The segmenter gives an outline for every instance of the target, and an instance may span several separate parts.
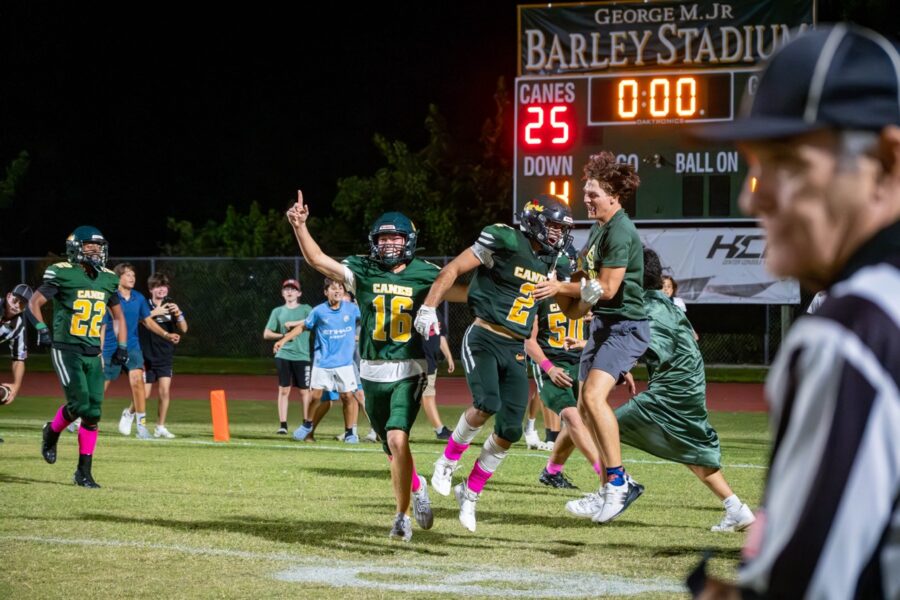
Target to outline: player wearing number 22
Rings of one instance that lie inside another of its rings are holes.
[[[426,379],[426,365],[421,341],[413,327],[413,315],[423,301],[438,273],[438,267],[414,256],[418,234],[412,222],[400,212],[388,212],[376,219],[369,233],[370,251],[367,256],[353,256],[340,263],[327,256],[313,239],[306,226],[309,210],[298,191],[298,201],[287,213],[305,259],[323,275],[344,283],[346,289],[357,294],[361,320],[360,351],[361,356],[360,375],[370,422],[383,441],[383,448],[391,463],[391,480],[396,503],[396,512],[389,536],[409,542],[413,533],[407,512],[411,502],[416,521],[424,529],[432,528],[433,518],[425,478],[417,474],[408,442],[409,434],[419,410]],[[451,295],[460,301],[465,300],[465,288],[457,287]]]
[[[453,489],[460,508],[459,519],[464,527],[474,532],[476,528],[475,506],[486,483],[504,459],[510,446],[522,437],[522,420],[527,406],[529,386],[527,378],[523,341],[531,335],[538,304],[532,295],[535,285],[546,279],[558,261],[569,261],[564,252],[573,222],[569,208],[553,196],[543,195],[526,203],[521,215],[520,229],[498,224],[485,227],[474,244],[444,267],[419,312],[414,326],[425,337],[436,319],[435,308],[458,275],[477,269],[469,288],[468,303],[476,317],[474,322],[465,332],[461,354],[474,404],[461,417],[435,467],[432,483],[435,490],[449,496],[452,476],[462,455],[490,417],[496,416],[493,435],[488,436],[468,478]]]
[[[66,404],[59,408],[54,419],[43,427],[42,455],[49,464],[56,463],[58,435],[79,416],[83,420],[78,432],[79,460],[73,479],[75,484],[88,488],[99,488],[92,475],[92,457],[97,439],[104,385],[103,368],[100,356],[100,334],[102,321],[108,309],[118,324],[117,349],[112,359],[115,364],[125,364],[127,360],[127,329],[117,294],[118,277],[105,267],[107,256],[107,241],[98,229],[88,226],[80,226],[66,240],[67,262],[55,263],[45,270],[42,284],[29,301],[29,309],[35,319],[39,345],[52,345],[51,358],[65,394]],[[52,337],[41,315],[41,308],[51,298],[54,310]]]

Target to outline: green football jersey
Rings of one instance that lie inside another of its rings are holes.
[[[416,313],[423,303],[440,270],[438,266],[415,257],[404,269],[396,274],[382,268],[379,264],[365,256],[350,256],[342,262],[354,275],[355,291],[360,311],[361,325],[359,344],[360,355],[363,360],[392,360],[425,359],[421,336],[414,330],[413,323]]]
[[[481,262],[469,286],[468,303],[474,314],[488,322],[502,326],[523,337],[530,337],[538,304],[531,295],[537,283],[546,280],[552,259],[543,259],[532,250],[530,242],[520,230],[501,224],[495,224],[484,228],[475,244],[471,248]]]
[[[67,345],[76,345],[99,348],[101,343],[100,332],[110,297],[116,293],[119,279],[112,271],[102,267],[97,273],[96,278],[90,278],[81,266],[67,262],[60,262],[47,267],[43,276],[43,284],[55,287],[57,291],[53,298],[53,308],[54,312],[52,333],[54,342]]]
[[[566,350],[564,346],[565,338],[569,337],[579,340],[585,340],[586,332],[584,319],[570,319],[565,316],[557,303],[550,299],[540,302],[538,314],[537,342],[549,360],[555,363],[575,364],[580,360],[581,350]]]

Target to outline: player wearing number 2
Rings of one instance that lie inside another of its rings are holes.
[[[522,420],[527,406],[529,385],[527,378],[523,341],[531,335],[538,304],[532,296],[535,285],[546,279],[558,260],[570,260],[563,254],[573,222],[569,208],[554,197],[543,195],[526,203],[522,212],[520,230],[499,223],[484,228],[474,244],[443,268],[418,314],[415,323],[416,328],[424,337],[436,321],[435,309],[458,276],[477,269],[469,288],[469,306],[477,318],[465,333],[461,352],[468,384],[473,396],[473,404],[460,418],[442,455],[436,463],[432,483],[437,492],[449,495],[453,473],[461,456],[490,417],[496,415],[494,433],[487,438],[468,478],[453,489],[460,507],[459,521],[470,531],[476,530],[475,505],[485,484],[506,456],[509,447],[522,437]]]
[[[419,411],[426,378],[426,367],[422,345],[413,328],[412,316],[423,300],[439,272],[438,266],[414,257],[418,233],[410,220],[399,212],[386,212],[374,222],[369,234],[370,250],[368,256],[353,256],[340,263],[326,255],[312,237],[307,227],[309,209],[298,190],[298,201],[287,213],[305,260],[323,275],[344,284],[346,289],[356,294],[361,318],[360,352],[361,356],[360,376],[366,399],[366,408],[372,426],[383,441],[383,447],[391,462],[391,480],[396,503],[396,513],[390,537],[409,541],[413,535],[408,514],[411,490],[413,510],[417,523],[425,530],[434,524],[425,478],[416,473],[408,442],[410,430]],[[461,302],[465,297],[465,289],[459,288],[452,294]]]
[[[51,356],[54,367],[65,392],[66,404],[60,407],[54,419],[43,427],[42,454],[47,463],[55,464],[57,443],[60,432],[79,416],[83,421],[78,431],[79,459],[73,480],[76,485],[88,488],[99,488],[92,475],[92,457],[97,439],[104,385],[103,368],[100,356],[101,324],[108,309],[118,324],[117,349],[111,361],[122,366],[128,361],[126,324],[117,293],[118,277],[105,267],[107,256],[107,241],[98,229],[88,226],[79,226],[66,241],[67,262],[55,263],[45,270],[42,284],[29,301],[29,310],[35,319],[39,346],[52,345]],[[52,337],[41,315],[41,308],[50,298],[54,302]]]

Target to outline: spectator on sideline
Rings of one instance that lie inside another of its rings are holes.
[[[436,403],[436,382],[438,363],[443,355],[448,365],[448,373],[453,373],[455,369],[455,363],[447,341],[446,332],[446,326],[439,317],[437,332],[433,327],[427,339],[423,337],[422,345],[427,363],[427,368],[426,372],[427,382],[422,398],[422,406],[429,421],[435,432],[437,440],[448,440],[452,432],[442,422]]]
[[[275,348],[275,361],[278,380],[277,405],[279,424],[276,434],[283,435],[288,434],[288,407],[291,387],[298,387],[303,408],[302,413],[303,420],[309,419],[311,362],[309,344],[309,333],[305,332],[294,339]],[[285,304],[273,309],[263,333],[263,340],[282,340],[286,333],[304,321],[312,310],[311,305],[299,303],[302,293],[300,282],[294,279],[287,279],[282,283],[281,292]]]
[[[275,344],[275,351],[279,350],[283,345],[306,331],[311,331],[315,334],[314,361],[311,378],[312,397],[308,418],[293,433],[294,440],[303,441],[311,434],[330,408],[330,403],[321,402],[324,391],[335,391],[339,393],[343,404],[345,428],[344,442],[350,444],[359,443],[359,436],[353,433],[358,414],[356,397],[357,379],[353,364],[356,325],[360,318],[358,305],[343,300],[345,289],[343,283],[326,278],[323,283],[327,301],[313,308],[306,320],[302,321]]]
[[[28,355],[25,331],[26,326],[25,310],[33,293],[32,289],[26,284],[17,285],[0,300],[0,343],[9,342],[13,383],[2,383],[10,390],[8,395],[1,404],[9,404],[13,402],[20,389],[25,373],[25,361]],[[0,444],[4,440],[0,438]]]
[[[170,393],[173,374],[173,366],[175,343],[152,334],[145,328],[139,328],[139,338],[144,358],[145,397],[150,398],[154,382],[158,384],[158,392],[159,396],[157,424],[154,431],[154,437],[170,439],[176,437],[166,428],[166,420],[170,403]],[[169,297],[170,281],[165,273],[154,273],[147,279],[149,294],[148,305],[152,319],[167,333],[185,334],[188,330],[188,323],[181,308]]]
[[[768,374],[766,389],[773,443],[760,517],[749,534],[737,586],[707,577],[702,564],[687,580],[692,592],[701,598],[897,598],[900,591],[900,293],[900,55],[895,44],[876,32],[849,24],[838,24],[804,32],[780,48],[769,60],[739,119],[698,130],[700,136],[715,141],[735,141],[748,163],[748,180],[738,201],[744,213],[759,219],[766,233],[766,265],[775,277],[794,277],[809,290],[828,290],[828,297],[814,315],[796,321],[788,333]]]
[[[138,334],[139,322],[153,333],[173,344],[180,343],[180,334],[168,332],[157,324],[150,315],[149,305],[145,297],[134,289],[136,277],[133,265],[126,262],[116,265],[113,271],[119,278],[117,293],[127,328],[128,361],[125,365],[115,364],[112,360],[117,348],[117,333],[114,328],[115,322],[110,312],[106,312],[102,345],[104,370],[104,394],[112,381],[116,380],[123,370],[127,370],[132,394],[132,401],[129,408],[124,409],[118,427],[121,435],[130,436],[132,423],[137,420],[136,437],[140,439],[151,439],[145,423],[146,402],[144,380],[144,360]]]
[[[673,277],[666,275],[662,275],[662,291],[673,303],[677,307],[685,313],[687,312],[687,308],[683,299],[677,296],[678,286],[677,281],[675,281]],[[693,328],[692,325],[692,331],[695,341],[699,340],[699,336]]]

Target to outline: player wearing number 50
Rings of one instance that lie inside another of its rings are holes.
[[[421,341],[413,329],[412,315],[421,304],[438,273],[438,267],[414,256],[418,233],[410,220],[400,212],[385,213],[374,222],[369,233],[370,251],[368,256],[353,256],[340,263],[324,254],[307,229],[309,210],[298,190],[298,201],[287,213],[304,257],[314,268],[327,277],[340,282],[357,296],[362,324],[359,344],[361,357],[360,376],[366,399],[366,408],[372,426],[383,441],[383,448],[391,461],[391,480],[396,503],[396,514],[389,536],[409,541],[413,533],[407,513],[412,489],[414,517],[422,529],[430,529],[433,519],[425,479],[416,473],[408,441],[410,431],[419,410],[426,377],[426,366]],[[453,295],[461,301],[465,299],[465,290],[457,288]]]
[[[73,480],[76,485],[89,488],[99,488],[92,475],[92,457],[96,443],[103,396],[103,368],[100,357],[101,341],[101,324],[108,309],[118,324],[117,348],[112,361],[124,365],[128,360],[126,324],[117,293],[118,277],[105,267],[107,256],[107,241],[98,229],[90,226],[80,226],[66,240],[67,261],[54,264],[45,270],[42,284],[34,293],[29,303],[29,309],[35,320],[39,345],[52,346],[51,359],[64,390],[67,403],[59,408],[54,419],[44,425],[41,451],[45,460],[51,464],[56,463],[58,435],[79,416],[83,420],[78,433],[79,459]],[[53,321],[52,334],[42,319],[41,308],[51,298],[53,302]]]
[[[486,483],[504,459],[510,446],[522,437],[522,420],[527,406],[529,387],[525,363],[524,339],[531,335],[537,308],[532,292],[536,284],[546,279],[560,258],[569,261],[563,252],[568,243],[573,222],[569,208],[552,196],[543,195],[526,203],[521,215],[520,230],[499,223],[484,228],[476,242],[442,269],[415,321],[416,329],[425,337],[436,320],[435,309],[458,276],[477,269],[469,288],[469,305],[476,317],[464,336],[461,354],[474,405],[461,415],[441,457],[436,461],[432,482],[435,490],[444,495],[449,495],[452,476],[462,455],[490,417],[496,415],[494,433],[487,438],[468,478],[453,489],[460,507],[459,521],[473,533],[476,528],[475,506]]]

